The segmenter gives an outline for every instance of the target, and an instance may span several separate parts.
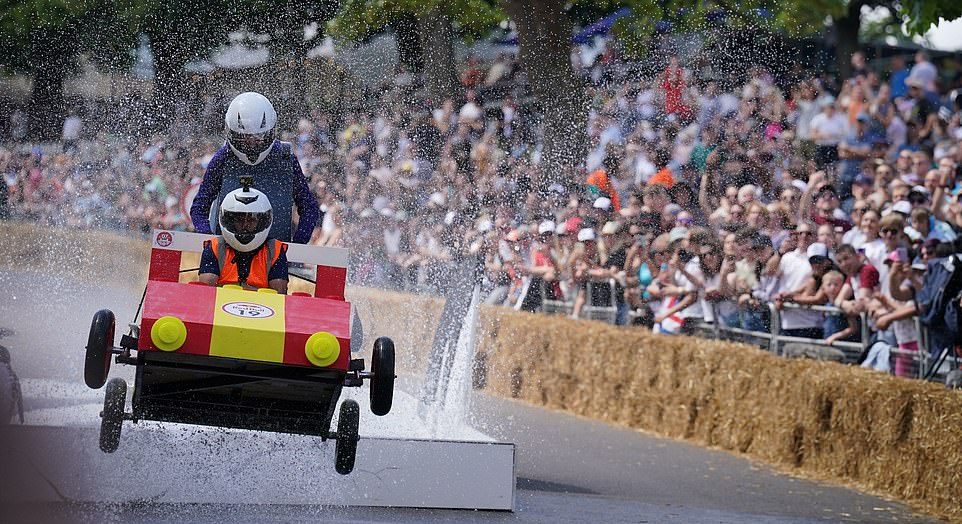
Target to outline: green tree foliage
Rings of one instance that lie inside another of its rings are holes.
[[[338,11],[329,25],[330,34],[339,40],[356,42],[364,40],[388,27],[403,17],[412,15],[420,19],[433,12],[442,14],[451,20],[462,36],[481,36],[507,17],[496,3],[480,0],[425,0],[343,0]]]
[[[122,67],[130,62],[129,50],[133,42],[133,37],[140,6],[135,2],[124,0],[31,0],[18,2],[0,1],[0,65],[9,72],[21,72],[32,75],[34,80],[29,105],[31,135],[42,139],[56,136],[64,109],[62,89],[64,77],[75,68],[77,54],[84,50],[93,60],[106,67]]]
[[[399,57],[402,63],[417,72],[423,72],[428,92],[432,99],[457,98],[460,94],[454,55],[454,38],[471,39],[485,34],[507,17],[497,4],[484,0],[346,0],[341,3],[336,15],[329,23],[328,32],[341,42],[357,42],[362,41],[388,28],[393,28],[397,37]]]

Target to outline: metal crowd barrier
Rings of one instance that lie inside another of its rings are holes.
[[[860,318],[861,336],[860,342],[844,341],[839,341],[830,345],[826,343],[824,339],[814,339],[781,334],[781,313],[772,303],[768,303],[769,323],[770,328],[768,332],[757,331],[726,325],[719,311],[719,303],[712,303],[712,311],[715,322],[704,322],[696,327],[697,331],[710,334],[716,338],[741,341],[761,346],[777,356],[785,356],[785,344],[796,343],[838,349],[843,353],[845,363],[851,363],[856,362],[861,354],[867,349],[870,336],[866,314],[863,313]],[[784,302],[783,307],[790,309],[802,309],[816,311],[824,313],[841,313],[840,309],[830,306],[806,306]]]
[[[606,281],[587,281],[586,303],[581,312],[581,318],[603,321],[615,324],[617,315],[616,298],[614,290],[614,280],[610,279]],[[541,312],[548,314],[557,314],[570,315],[574,308],[574,300],[559,300],[549,298],[547,291],[547,282],[541,280],[541,287],[539,291],[541,295]],[[604,283],[608,284],[610,296],[609,306],[594,301],[596,295],[595,289]]]
[[[795,343],[840,350],[843,363],[854,364],[869,350],[873,336],[867,313],[859,314],[860,341],[839,341],[829,345],[822,339],[814,339],[781,334],[781,311],[773,304],[768,302],[769,328],[766,332],[727,326],[719,310],[719,303],[712,303],[713,322],[702,321],[695,326],[694,333],[703,337],[738,341],[760,346],[778,356],[787,356],[785,349],[787,344]],[[947,373],[962,366],[962,359],[952,352],[940,359],[938,355],[933,356],[929,350],[929,333],[915,316],[914,321],[918,336],[918,351],[888,347],[891,371],[895,371],[897,365],[901,375],[942,381]],[[582,310],[582,318],[616,323],[617,305],[613,280],[602,281],[588,281],[586,303]],[[540,290],[535,290],[541,295],[540,312],[547,314],[571,315],[575,300],[559,300],[550,298],[544,281]],[[834,314],[842,314],[842,310],[833,306],[808,306],[784,302],[783,309],[799,309]],[[595,302],[596,286],[609,285],[610,305]]]

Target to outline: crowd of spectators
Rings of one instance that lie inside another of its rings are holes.
[[[560,174],[543,171],[537,119],[528,108],[520,66],[507,54],[488,64],[470,59],[463,72],[464,99],[430,103],[411,74],[403,71],[377,92],[369,109],[350,110],[336,117],[314,110],[279,136],[292,143],[325,215],[311,242],[352,249],[352,280],[366,284],[425,292],[443,285],[447,268],[471,254],[482,261],[485,302],[538,311],[546,301],[569,301],[571,317],[582,317],[586,307],[614,307],[617,324],[642,323],[661,333],[685,333],[704,321],[755,331],[770,331],[770,303],[776,306],[782,334],[836,342],[858,339],[862,317],[876,334],[865,365],[909,376],[912,352],[919,349],[911,290],[920,286],[927,262],[950,252],[962,223],[962,130],[956,78],[942,73],[923,52],[874,64],[855,52],[851,76],[832,82],[815,75],[785,82],[756,66],[737,84],[671,57],[660,73],[636,78],[615,74],[620,61],[610,52],[588,65],[575,61],[588,86],[588,155],[577,169]],[[62,143],[39,146],[13,141],[0,150],[2,215],[56,225],[147,231],[152,227],[189,229],[183,201],[224,138],[183,133],[136,139],[106,132],[80,134],[84,123],[73,114],[64,124]],[[797,308],[789,304],[837,306],[831,313]]]

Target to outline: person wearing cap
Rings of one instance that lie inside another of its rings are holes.
[[[882,215],[883,218],[891,214],[895,214],[899,216],[905,221],[911,215],[912,205],[906,200],[895,200],[887,209],[883,210]]]
[[[565,221],[559,221],[556,225],[551,250],[551,256],[558,262],[560,274],[559,279],[562,283],[562,292],[566,291],[565,283],[570,277],[567,264],[568,260],[576,242],[576,236],[569,233],[567,225]]]
[[[592,204],[592,211],[591,216],[600,223],[604,223],[611,214],[612,206],[612,201],[606,197],[597,197]]]
[[[631,246],[631,238],[629,228],[620,222],[613,221],[605,224],[602,230],[602,235],[607,255],[604,265],[608,270],[611,278],[615,281],[613,290],[617,307],[616,325],[626,325],[628,315],[628,306],[625,300],[626,268],[628,261],[628,251]]]
[[[776,306],[780,308],[782,303],[789,302],[807,305],[825,305],[825,297],[819,293],[824,275],[836,267],[830,256],[830,251],[826,243],[816,242],[809,245],[806,252],[811,270],[811,275],[803,284],[801,288],[794,291],[780,294],[776,298]]]
[[[527,291],[521,299],[519,310],[534,312],[540,309],[544,299],[551,300],[559,300],[561,296],[561,290],[557,278],[559,271],[558,263],[551,255],[551,247],[556,226],[554,220],[543,220],[538,224],[537,235],[531,245],[527,262],[521,269],[522,274],[528,279]]]
[[[930,193],[928,189],[921,185],[916,185],[911,187],[907,197],[909,204],[914,208],[928,205],[930,200]]]
[[[609,274],[608,270],[603,268],[601,264],[596,233],[593,228],[582,228],[578,233],[578,244],[572,254],[568,264],[572,272],[572,280],[577,288],[571,318],[580,318],[581,312],[588,301],[589,281],[606,278]],[[597,298],[592,295],[592,299]]]

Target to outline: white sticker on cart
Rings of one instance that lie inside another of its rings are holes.
[[[274,310],[266,306],[258,304],[246,302],[230,302],[222,306],[223,311],[229,314],[240,317],[249,318],[266,318],[274,315]]]

